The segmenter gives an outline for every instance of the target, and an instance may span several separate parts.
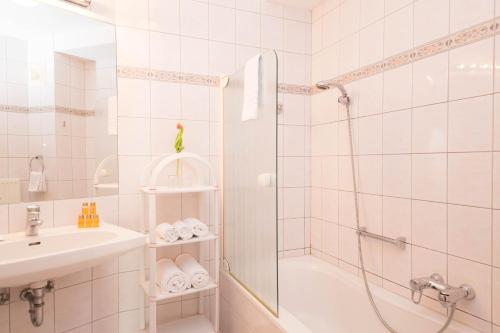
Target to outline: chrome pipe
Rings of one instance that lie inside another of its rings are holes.
[[[29,314],[31,323],[35,327],[39,327],[43,325],[44,319],[44,305],[45,307],[44,298],[47,293],[54,291],[54,281],[47,281],[45,285],[38,283],[33,287],[29,287],[21,291],[20,295],[20,299],[23,301],[29,302]]]
[[[372,233],[367,231],[366,227],[361,227],[357,230],[357,234],[363,236],[380,240],[385,242],[390,243],[401,249],[405,249],[406,245],[406,239],[407,238],[403,237],[392,238]]]

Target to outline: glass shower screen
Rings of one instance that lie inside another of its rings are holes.
[[[230,76],[223,94],[223,185],[224,252],[225,266],[232,276],[272,312],[277,315],[278,304],[277,253],[277,190],[276,185],[277,163],[277,58],[274,50],[261,55],[260,64],[258,99],[257,107],[252,109],[257,112],[243,112],[245,77],[245,69],[243,68]]]

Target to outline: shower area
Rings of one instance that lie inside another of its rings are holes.
[[[477,305],[476,281],[464,275],[447,280],[447,269],[433,259],[433,253],[412,243],[412,234],[405,231],[405,217],[398,200],[410,200],[391,196],[385,197],[370,193],[380,156],[360,151],[360,141],[379,140],[365,125],[366,118],[359,116],[359,91],[355,85],[331,81],[319,82],[311,88],[311,114],[304,114],[304,124],[288,125],[282,95],[288,88],[278,84],[278,60],[275,52],[271,51],[253,58],[253,65],[247,65],[230,76],[221,78],[223,161],[223,272],[234,287],[222,289],[222,297],[237,290],[247,296],[254,308],[246,313],[261,309],[262,321],[255,329],[267,332],[313,333],[346,332],[483,332],[467,325],[467,313]],[[430,203],[415,200],[413,209],[418,210]],[[304,143],[294,136],[304,129]],[[233,326],[226,326],[227,331],[241,331]],[[382,223],[382,210],[388,222]],[[234,307],[228,300],[225,308]],[[412,260],[419,265],[413,269]],[[391,170],[391,164],[386,164],[386,169]],[[426,215],[431,221],[436,216]]]

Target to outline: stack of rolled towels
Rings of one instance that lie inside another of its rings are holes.
[[[180,254],[174,261],[170,259],[162,259],[157,262],[157,268],[156,283],[160,288],[162,293],[178,293],[190,288],[199,289],[208,285],[209,281],[209,273],[189,254]]]
[[[209,231],[208,226],[199,220],[195,218],[186,218],[186,219],[178,221],[172,224],[168,223],[163,223],[159,224],[156,228],[156,232],[159,237],[170,243],[174,243],[180,239],[183,240],[188,240],[194,237],[203,237],[207,235]]]

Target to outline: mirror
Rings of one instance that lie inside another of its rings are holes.
[[[116,52],[115,26],[90,16],[86,16],[33,0],[2,0],[0,4],[0,204],[87,197],[118,194],[117,131]]]

